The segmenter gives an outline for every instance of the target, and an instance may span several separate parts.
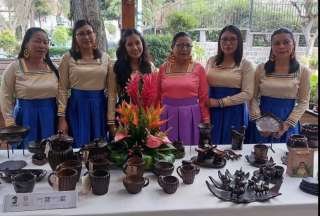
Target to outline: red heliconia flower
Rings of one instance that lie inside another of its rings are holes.
[[[141,75],[138,73],[133,73],[131,76],[130,80],[128,82],[126,87],[127,93],[130,96],[132,103],[138,105],[139,103],[139,83],[141,79]]]
[[[158,87],[158,74],[156,73],[153,73],[149,74],[145,74],[143,77],[143,85],[141,95],[142,102],[142,106],[145,108],[156,105],[155,104],[157,99]]]

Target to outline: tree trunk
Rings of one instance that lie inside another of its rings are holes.
[[[99,1],[100,0],[71,0],[70,5],[70,13],[73,21],[75,22],[80,19],[85,19],[89,21],[92,24],[97,36],[97,45],[100,50],[105,51],[107,50],[107,45],[105,28],[103,20],[101,16]]]

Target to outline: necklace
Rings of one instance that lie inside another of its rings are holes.
[[[193,62],[190,62],[187,67],[187,68],[186,72],[185,70],[181,70],[177,71],[177,70],[173,72],[172,68],[174,64],[173,64],[169,62],[169,66],[168,69],[169,67],[168,73],[171,74],[175,74],[179,73],[177,74],[186,73],[190,73],[192,70]]]

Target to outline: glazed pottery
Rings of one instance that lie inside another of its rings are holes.
[[[158,176],[162,175],[163,176],[167,176],[172,174],[174,170],[174,166],[171,162],[163,161],[158,161],[157,163],[156,161],[153,172]]]
[[[108,191],[110,180],[110,173],[106,170],[95,170],[89,173],[91,184],[92,189],[92,193],[96,195],[103,195],[107,193]]]
[[[139,157],[133,157],[129,159],[128,159],[123,169],[124,173],[128,176],[143,176],[144,172],[144,164],[145,164],[143,159]]]
[[[62,168],[58,170],[51,173],[48,177],[48,182],[52,188],[53,187],[56,190],[60,191],[64,191],[75,190],[78,176],[78,173],[76,169],[70,168]]]
[[[186,164],[178,167],[176,171],[177,171],[178,175],[182,178],[184,184],[193,184],[195,177],[199,172],[200,171],[199,167],[196,166],[192,164]]]
[[[171,194],[175,193],[179,185],[179,181],[177,177],[173,176],[159,176],[158,178],[158,182],[159,184],[163,189],[165,193]]]
[[[78,173],[77,174],[77,181],[79,181],[82,168],[82,164],[81,161],[77,160],[68,160],[66,161],[65,161],[59,164],[56,168],[56,170],[59,170],[63,168],[71,168],[76,169]]]
[[[254,145],[254,153],[253,151],[254,158],[257,163],[262,162],[262,163],[266,161],[268,158],[267,154],[268,150],[268,146],[261,144],[258,144]]]
[[[149,179],[144,177],[138,176],[127,176],[123,179],[123,183],[125,187],[128,192],[129,193],[134,194],[139,193],[142,189],[142,188],[147,186],[149,183]]]
[[[35,184],[36,180],[36,176],[31,173],[20,173],[18,174],[13,176],[12,179],[12,183],[14,187],[15,192],[18,193],[30,193],[33,191]]]

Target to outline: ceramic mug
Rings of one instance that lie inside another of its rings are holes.
[[[199,167],[196,166],[191,164],[185,164],[187,165],[182,165],[177,168],[177,172],[178,174],[182,179],[184,184],[193,184],[195,177],[199,172],[200,171]]]
[[[92,189],[92,193],[96,195],[103,195],[107,193],[108,191],[110,180],[110,173],[106,170],[95,170],[89,173],[91,184]]]
[[[149,179],[141,176],[134,176],[130,175],[132,176],[127,176],[123,179],[123,183],[126,189],[129,193],[134,194],[139,193],[143,187],[146,187],[149,183]]]
[[[255,145],[254,146],[254,158],[257,163],[261,162],[262,163],[266,161],[267,159],[268,161],[267,151],[268,153],[268,146],[261,144],[257,144]]]
[[[159,161],[155,163],[154,170],[153,170],[156,175],[161,176],[159,175],[166,176],[171,175],[174,170],[174,165],[172,163],[165,161]]]
[[[142,177],[144,173],[144,160],[142,158],[138,157],[133,157],[129,159],[128,160],[124,166],[123,171],[127,176],[140,176]]]
[[[14,187],[15,192],[18,193],[30,193],[33,191],[35,184],[36,180],[36,176],[31,173],[20,173],[18,174],[13,176],[12,179],[12,183]]]
[[[71,168],[76,169],[78,173],[77,177],[77,181],[79,181],[82,168],[82,164],[81,161],[77,160],[68,160],[66,161],[65,161],[59,164],[56,168],[56,170],[59,170],[63,168]]]
[[[78,179],[78,173],[76,169],[72,168],[62,168],[58,170],[51,173],[48,177],[48,182],[50,186],[59,191],[64,191],[75,190]]]
[[[158,178],[158,182],[159,184],[163,189],[165,193],[171,194],[175,193],[179,185],[179,181],[177,177],[173,176],[159,176]]]

